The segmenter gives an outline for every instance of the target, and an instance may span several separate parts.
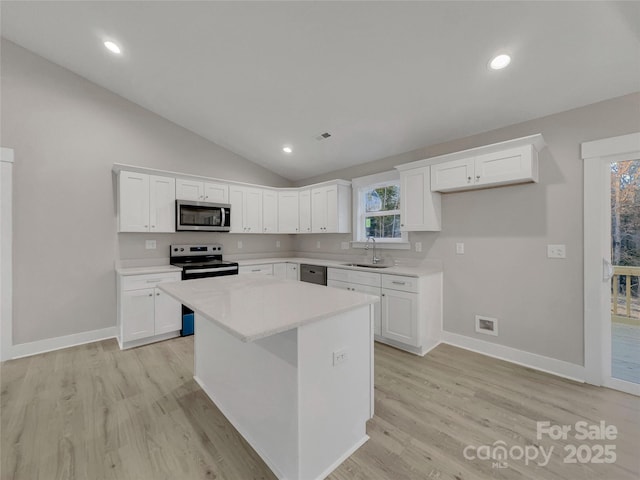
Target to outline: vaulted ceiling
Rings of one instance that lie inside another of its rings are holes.
[[[640,2],[241,2],[23,2],[3,1],[0,7],[2,36],[152,111],[293,181],[412,150],[423,146],[481,132],[640,90]],[[512,55],[512,65],[496,72],[486,67],[489,60],[502,51]],[[102,43],[109,38],[122,47],[122,55],[112,55]],[[328,139],[316,140],[324,131],[332,134]],[[292,146],[292,154],[282,152],[284,144]]]

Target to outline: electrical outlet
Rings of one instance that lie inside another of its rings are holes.
[[[465,253],[464,248],[464,243],[456,243],[456,254],[461,255]]]
[[[562,259],[566,258],[566,245],[562,244],[553,245],[549,244],[547,247],[547,257],[555,259]]]
[[[416,242],[415,245],[415,251],[418,252],[422,252],[422,242]]]
[[[346,362],[347,358],[347,351],[343,349],[343,350],[334,351],[333,354],[333,365],[335,366],[342,363]]]
[[[145,243],[145,249],[156,249],[157,246],[156,241],[156,240],[146,240]]]
[[[277,240],[276,243],[276,248],[280,248],[281,244],[279,240]]]
[[[243,242],[239,240],[238,242],[237,240],[237,247],[238,249],[242,249],[243,247]]]
[[[348,250],[349,248],[349,242],[341,242],[341,249],[344,250]]]
[[[495,318],[487,317],[479,315],[475,315],[475,330],[477,333],[481,333],[496,336],[498,336],[498,320]]]
[[[316,244],[316,248],[319,248],[317,249],[321,248],[321,244],[320,241],[317,241]]]

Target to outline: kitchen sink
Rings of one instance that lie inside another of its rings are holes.
[[[388,268],[392,265],[369,264],[355,263],[342,264],[345,266],[357,267],[370,268]]]

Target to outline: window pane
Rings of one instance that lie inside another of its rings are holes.
[[[365,231],[366,237],[383,238],[401,238],[400,223],[400,214],[395,215],[389,215],[370,217],[365,217]]]
[[[365,202],[366,212],[373,212],[393,210],[398,210],[400,207],[400,191],[398,185],[388,185],[390,186],[381,187],[369,190],[365,192]]]

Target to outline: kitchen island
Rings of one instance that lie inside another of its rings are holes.
[[[248,274],[240,276],[227,276],[162,284],[158,287],[195,311],[194,378],[215,404],[279,478],[293,480],[323,479],[367,440],[366,423],[373,415],[373,305],[379,297],[304,283]]]

